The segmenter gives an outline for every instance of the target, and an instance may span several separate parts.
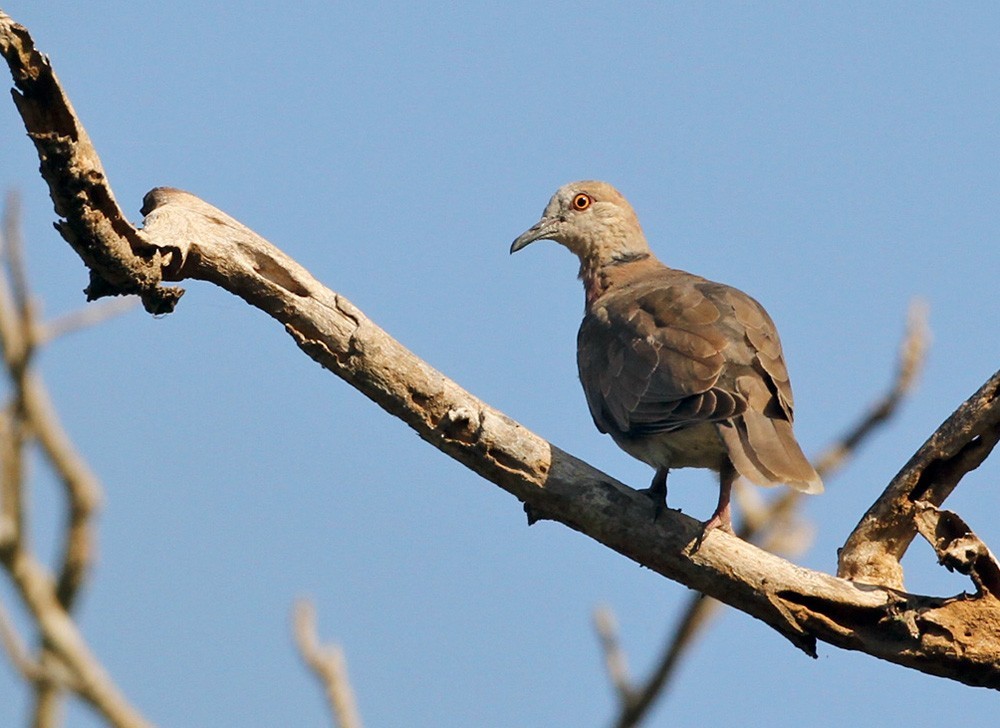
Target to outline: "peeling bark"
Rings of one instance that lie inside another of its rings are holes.
[[[145,229],[133,229],[120,214],[96,155],[53,76],[40,87],[38,79],[52,71],[32,48],[26,32],[0,13],[0,47],[22,92],[17,103],[41,156],[57,212],[66,219],[58,228],[95,274],[116,292],[138,291],[150,311],[170,310],[179,293],[156,286],[159,280],[199,279],[214,283],[274,317],[308,355],[414,429],[426,441],[523,501],[533,517],[559,521],[658,573],[718,599],[765,622],[813,657],[817,640],[972,685],[1000,688],[1000,607],[991,589],[945,598],[904,593],[898,559],[916,532],[913,516],[917,499],[938,506],[965,472],[986,457],[999,436],[997,394],[1000,372],[957,411],[913,458],[865,518],[843,551],[840,571],[856,581],[804,569],[719,530],[712,531],[695,551],[702,524],[674,510],[653,522],[646,497],[551,444],[467,392],[404,348],[345,298],[323,286],[300,265],[242,224],[191,194],[170,188],[156,188],[144,199]]]
[[[939,507],[966,473],[978,467],[989,455],[1000,438],[1000,372],[997,372],[941,425],[894,478],[884,492],[863,517],[847,540],[839,555],[838,575],[852,580],[903,589],[903,572],[900,561],[918,531],[917,516],[922,510],[918,503]]]
[[[86,291],[88,301],[111,295],[138,294],[151,314],[172,311],[183,290],[160,287],[162,263],[156,250],[144,245],[115,200],[98,155],[46,58],[36,50],[28,31],[0,11],[0,46],[10,68],[16,89],[11,94],[39,155],[41,176],[47,181],[56,212],[62,219],[55,224],[56,228],[82,259],[90,271],[91,279]]]

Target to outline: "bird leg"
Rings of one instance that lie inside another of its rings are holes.
[[[737,476],[735,469],[732,464],[727,458],[720,469],[720,493],[717,508],[709,520],[705,522],[699,542],[704,539],[707,534],[716,527],[720,527],[729,533],[733,533],[730,509],[730,497],[733,484]]]
[[[658,518],[667,508],[667,477],[670,469],[666,467],[659,467],[656,472],[649,488],[638,491],[644,494],[652,500],[654,508],[653,518],[654,524]]]

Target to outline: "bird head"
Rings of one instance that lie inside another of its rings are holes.
[[[649,249],[635,213],[625,198],[611,185],[598,181],[580,181],[564,185],[553,195],[538,222],[513,241],[509,252],[514,253],[536,240],[547,239],[561,244],[579,257],[581,262],[599,266],[637,254],[648,253]]]

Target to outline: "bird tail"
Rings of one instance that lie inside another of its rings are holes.
[[[740,416],[719,424],[718,429],[736,471],[754,483],[766,486],[785,484],[806,494],[818,494],[824,491],[822,480],[803,453],[794,436],[791,423],[782,419],[775,419],[749,408]]]

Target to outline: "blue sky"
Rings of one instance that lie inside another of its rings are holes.
[[[740,287],[765,304],[780,328],[795,389],[798,436],[806,452],[819,452],[887,384],[910,298],[927,299],[935,338],[921,387],[900,414],[804,512],[816,530],[815,545],[797,561],[830,572],[839,546],[876,495],[922,442],[999,364],[1000,10],[993,4],[736,3],[521,3],[446,6],[357,3],[233,4],[110,2],[5,2],[0,7],[28,26],[53,63],[102,157],[119,201],[137,223],[142,194],[158,184],[189,189],[256,229],[448,376],[553,442],[638,488],[652,475],[593,429],[575,374],[574,348],[583,298],[570,255],[544,242],[510,259],[509,242],[534,221],[557,186],[580,177],[607,179],[632,200],[655,251],[668,264]],[[688,592],[555,523],[526,527],[519,502],[451,461],[306,357],[273,320],[207,284],[192,282],[176,313],[156,320],[137,312],[52,344],[38,362],[71,434],[106,486],[99,561],[79,614],[85,635],[133,703],[161,725],[327,725],[320,693],[292,650],[287,617],[296,596],[315,598],[322,637],[343,644],[365,722],[372,726],[586,726],[607,724],[613,705],[589,618],[598,603],[615,609],[634,672],[647,669]],[[995,695],[824,646],[814,662],[743,613],[725,612],[691,655],[649,725],[811,725],[987,722],[995,717]],[[0,104],[0,185],[22,192],[31,276],[48,315],[82,307],[85,269],[52,229],[53,211],[13,104]],[[996,458],[969,476],[949,502],[996,548],[999,468]],[[972,585],[936,566],[929,548],[917,543],[904,562],[910,590],[952,595]],[[717,494],[710,474],[684,470],[672,477],[672,505],[706,518]],[[48,553],[58,493],[40,465],[31,497],[38,548]],[[0,662],[0,725],[22,721],[25,694]],[[95,726],[87,709],[75,706],[67,725]]]

